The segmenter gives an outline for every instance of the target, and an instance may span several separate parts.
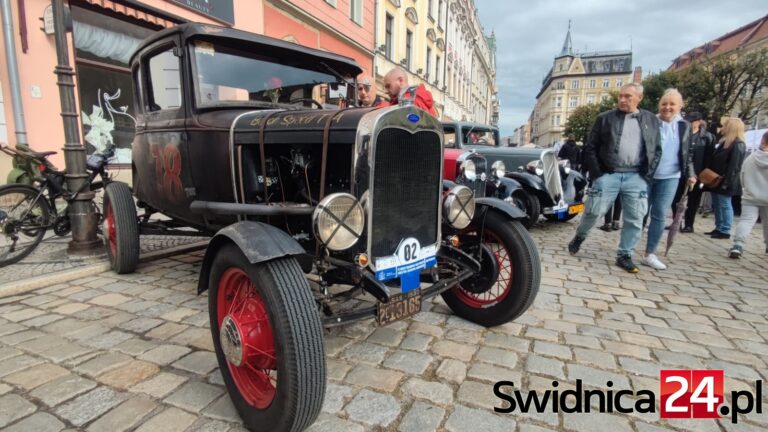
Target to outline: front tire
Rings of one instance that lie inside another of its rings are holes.
[[[514,204],[524,212],[528,216],[520,221],[526,229],[530,229],[538,220],[541,212],[541,208],[539,200],[536,196],[523,191],[518,191],[512,195]]]
[[[120,182],[111,182],[105,189],[103,209],[103,233],[112,270],[119,274],[133,273],[138,265],[140,249],[139,245],[138,220],[135,206],[131,192],[127,184]]]
[[[248,429],[257,432],[301,431],[313,423],[321,410],[326,388],[326,367],[322,326],[316,304],[306,279],[295,258],[287,257],[261,264],[250,264],[242,252],[233,244],[227,244],[220,249],[213,260],[208,283],[211,330],[220,370],[232,401]]]
[[[481,272],[441,295],[449,307],[459,316],[472,322],[488,327],[500,325],[512,321],[521,315],[530,307],[538,292],[541,275],[540,261],[537,249],[530,235],[519,221],[510,221],[506,216],[490,210],[486,217],[482,243],[493,254],[483,254]],[[468,235],[479,235],[477,226],[470,226]],[[483,277],[483,275],[493,275],[492,280]]]

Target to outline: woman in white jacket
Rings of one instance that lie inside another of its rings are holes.
[[[768,131],[762,137],[760,147],[747,158],[743,164],[741,173],[742,195],[742,212],[740,220],[735,230],[734,243],[729,252],[729,258],[739,259],[743,252],[743,245],[757,220],[759,215],[762,221],[764,242],[766,246],[766,254],[768,254]]]

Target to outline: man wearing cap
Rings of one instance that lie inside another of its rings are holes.
[[[408,80],[408,76],[405,70],[400,67],[396,67],[385,74],[385,88],[390,98],[390,105],[398,105],[401,99],[413,101],[413,105],[428,112],[433,116],[437,117],[437,112],[434,106],[434,101],[432,95],[423,84],[413,87],[409,87]]]
[[[707,167],[714,151],[714,145],[715,139],[714,135],[707,131],[705,122],[702,113],[698,112],[691,112],[684,119],[692,124],[692,137],[691,141],[692,149],[694,170],[697,177],[702,170]],[[702,191],[700,183],[696,183],[693,187],[688,196],[688,203],[684,219],[683,227],[679,231],[683,233],[694,233],[693,227],[697,211],[701,201]],[[682,194],[682,190],[679,190],[673,205],[673,211]]]
[[[387,106],[388,104],[376,93],[376,89],[370,77],[362,76],[358,78],[357,86],[359,107],[370,107]]]

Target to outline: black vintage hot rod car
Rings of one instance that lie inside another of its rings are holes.
[[[351,59],[253,34],[208,25],[186,24],[158,33],[142,43],[130,62],[137,91],[137,127],[133,147],[133,193],[146,213],[159,212],[171,217],[167,224],[184,225],[213,234],[202,264],[198,292],[208,291],[212,335],[220,369],[233,402],[248,427],[260,431],[299,431],[314,421],[322,404],[327,379],[322,328],[371,317],[383,324],[418,313],[423,301],[439,294],[457,315],[486,326],[500,325],[519,316],[531,305],[540,284],[540,264],[536,247],[519,220],[525,214],[500,199],[476,197],[468,186],[443,180],[443,136],[441,122],[414,106],[332,109],[328,106],[352,106],[360,67]],[[136,267],[138,236],[147,219],[137,219],[129,186],[115,182],[105,190],[105,231],[113,269],[128,273]]]

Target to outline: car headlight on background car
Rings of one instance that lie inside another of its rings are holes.
[[[461,163],[461,171],[465,178],[470,181],[474,181],[476,178],[476,167],[473,161],[468,159]]]
[[[570,161],[566,159],[559,161],[559,165],[563,168],[564,172],[566,175],[570,173],[571,170]]]
[[[465,186],[458,185],[452,188],[444,200],[443,206],[444,216],[445,220],[453,227],[457,229],[461,229],[465,228],[471,223],[475,210],[475,202],[472,190]]]
[[[491,172],[494,177],[495,175],[495,179],[499,179],[504,177],[506,173],[506,168],[504,162],[500,160],[496,160],[492,165],[491,168]]]
[[[541,160],[533,160],[528,163],[526,167],[528,171],[538,176],[542,175],[544,171],[543,168],[543,164]]]
[[[358,241],[363,232],[365,220],[365,214],[361,205],[352,195],[345,193],[333,193],[320,201],[313,213],[313,226],[316,237],[330,250],[338,251],[350,248]]]

